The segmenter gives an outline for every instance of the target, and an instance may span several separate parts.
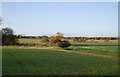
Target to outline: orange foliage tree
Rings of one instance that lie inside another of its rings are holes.
[[[59,42],[61,42],[61,39],[64,38],[63,34],[59,32],[57,32],[55,36],[51,36],[50,38],[50,42],[53,46],[54,45]]]

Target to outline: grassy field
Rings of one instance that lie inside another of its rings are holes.
[[[19,39],[19,42],[22,44],[38,44],[41,46],[13,46],[3,47],[2,54],[3,58],[3,75],[114,75],[118,74],[118,60],[117,62],[118,54],[118,45],[116,39],[115,41],[105,42],[101,41],[95,42],[83,42],[85,43],[77,42],[71,42],[72,44],[69,48],[68,46],[68,50],[65,50],[61,48],[57,47],[46,47],[42,45],[46,45],[46,43],[40,42],[40,39],[34,39],[30,38],[32,39]],[[104,57],[102,56],[97,56],[99,55],[110,56],[111,58]],[[88,53],[86,54],[81,54],[81,52],[84,53]],[[93,54],[91,55],[86,55],[88,54]],[[69,52],[66,51],[71,51]],[[76,53],[73,52],[78,52]]]
[[[3,75],[114,75],[118,74],[118,67],[117,60],[100,57],[90,56],[86,55],[82,55],[74,53],[70,53],[58,51],[57,50],[45,49],[33,49],[15,48],[3,48],[3,71]]]
[[[73,51],[85,52],[89,53],[98,54],[110,56],[115,57],[117,58],[118,56],[117,57],[118,53],[118,44],[116,43],[81,43],[77,44],[74,44],[68,48],[71,49]]]
[[[47,44],[42,42],[41,43],[41,39],[29,38],[28,39],[24,38],[20,38],[19,40],[18,38],[19,43],[28,44]]]

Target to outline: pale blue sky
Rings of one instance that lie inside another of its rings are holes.
[[[65,34],[67,36],[108,36],[118,36],[118,6],[116,1],[116,3],[114,2],[50,2],[44,3],[46,2],[31,2],[21,3],[13,2],[9,2],[7,3],[3,3],[3,7],[2,5],[3,11],[3,19],[4,17],[3,27],[10,27],[15,30],[16,35],[17,34],[34,35],[51,35],[56,33],[57,32],[61,32]]]

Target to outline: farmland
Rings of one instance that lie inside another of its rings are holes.
[[[58,1],[46,1],[44,0],[39,2],[35,0],[29,2],[25,0],[23,1],[11,1],[13,2],[5,1],[0,2],[1,7],[0,16],[0,50],[2,51],[1,55],[1,62],[2,74],[3,76],[14,75],[25,75],[25,77],[28,75],[38,75],[36,76],[43,75],[41,76],[50,75],[52,76],[55,75],[92,75],[119,75],[119,56],[118,58],[119,48],[120,44],[118,44],[120,39],[119,36],[118,27],[117,23],[118,23],[118,2],[98,1],[100,2],[92,1],[94,2],[86,1],[82,1],[70,0],[62,1],[64,0]]]
[[[76,51],[85,52],[89,53],[98,54],[110,56],[115,57],[117,58],[118,52],[118,46],[116,42],[116,44],[114,43],[109,44],[111,43],[108,44],[104,43],[103,44],[99,43],[97,44],[74,44],[74,45],[69,47],[69,49]]]
[[[104,40],[94,40],[98,42],[89,42],[90,40],[87,42],[71,42],[72,45],[69,47],[68,46],[68,50],[80,52],[84,52],[88,53],[97,54],[111,56],[115,58],[117,58],[118,52],[118,40],[111,40],[108,42],[104,42]],[[28,44],[28,45],[31,44],[35,44],[40,45],[37,47],[47,47],[45,46],[52,47],[50,46],[46,43],[40,42],[41,39],[35,39],[29,38],[31,39],[27,39],[21,38],[23,39],[19,39],[20,44],[21,43]],[[55,50],[55,47],[54,48]]]
[[[72,43],[72,44],[69,48],[68,46],[68,50],[65,50],[61,48],[57,47],[27,47],[17,46],[9,47],[11,46],[5,47],[3,47],[3,75],[117,75],[118,73],[118,61],[117,63],[118,47],[117,42],[111,43],[112,42],[104,43],[89,43],[85,42],[87,43]],[[34,42],[29,40],[30,41],[23,41],[23,38],[21,42],[32,43],[36,42],[35,41],[34,39]],[[97,56],[98,55],[110,56],[111,58],[104,57],[100,56]],[[84,53],[88,53],[93,54],[93,55],[81,54],[81,52]],[[36,41],[38,41],[37,39]],[[39,43],[40,45],[40,42]],[[75,53],[76,52],[78,53]]]

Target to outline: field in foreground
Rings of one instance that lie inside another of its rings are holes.
[[[3,48],[3,75],[114,75],[118,74],[118,67],[117,60],[100,57],[94,56],[82,55],[74,53],[63,52],[55,50],[47,49],[33,49],[15,48]]]

